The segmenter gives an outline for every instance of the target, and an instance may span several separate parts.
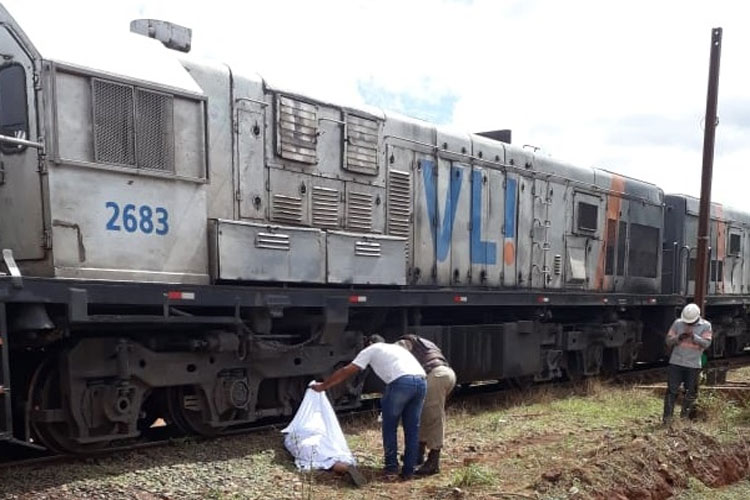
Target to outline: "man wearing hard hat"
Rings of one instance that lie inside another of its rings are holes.
[[[685,394],[681,411],[681,418],[688,418],[691,414],[693,406],[697,397],[697,384],[702,365],[701,361],[703,352],[711,344],[712,336],[711,324],[700,316],[700,307],[695,304],[688,304],[683,308],[680,318],[676,319],[668,331],[666,338],[666,345],[672,349],[668,370],[667,392],[665,397],[663,419],[664,423],[668,424],[672,418],[675,401],[680,385],[684,384]]]

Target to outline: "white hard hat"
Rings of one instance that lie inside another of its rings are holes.
[[[700,319],[700,308],[695,303],[690,303],[683,308],[681,315],[681,320],[684,322],[689,324],[694,323]]]

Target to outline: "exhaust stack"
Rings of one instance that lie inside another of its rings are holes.
[[[191,47],[192,29],[165,21],[153,19],[138,19],[132,21],[130,25],[130,32],[137,33],[155,39],[159,41],[168,48],[186,53],[190,51]]]

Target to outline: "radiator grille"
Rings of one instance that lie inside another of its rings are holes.
[[[302,199],[299,197],[290,196],[279,194],[274,194],[272,200],[272,219],[274,220],[288,222],[301,223],[302,219]]]
[[[411,208],[411,173],[399,171],[391,170],[388,176],[387,207],[387,228],[388,234],[399,236],[409,236],[410,232]]]
[[[351,171],[373,175],[378,174],[378,140],[379,126],[377,121],[358,117],[351,115],[347,115],[346,121],[347,125],[347,134],[346,159],[345,168]]]
[[[110,163],[122,165],[135,165],[135,157],[133,105],[134,99],[132,87],[93,79],[94,141],[95,161],[103,163]]]
[[[94,135],[94,160],[97,162],[168,171],[174,171],[174,135],[173,96],[149,91],[98,79],[92,79]]]
[[[316,150],[318,129],[317,110],[316,106],[283,96],[279,96],[277,102],[277,149],[279,156],[295,161],[312,164],[317,163],[317,154]]]
[[[136,94],[136,133],[138,166],[144,168],[173,171],[174,159],[174,149],[173,96],[137,89]]]
[[[347,203],[347,228],[367,232],[372,231],[373,213],[373,195],[369,193],[359,192],[349,192]]]
[[[314,186],[312,194],[312,222],[313,226],[331,228],[339,227],[339,191],[335,189],[318,186]]]

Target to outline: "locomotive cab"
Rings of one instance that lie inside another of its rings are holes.
[[[38,53],[26,36],[4,9],[0,7],[0,106],[0,205],[3,215],[0,221],[0,248],[12,250],[16,259],[40,259],[44,257],[44,229],[42,207],[42,178],[40,174],[41,159],[44,153],[44,145],[37,141],[43,136],[38,119],[40,115],[37,105],[40,100],[36,83],[38,81],[40,58]]]
[[[208,282],[206,199],[208,177],[206,96],[171,51],[156,42],[131,33],[105,41],[95,50],[82,50],[75,40],[47,45],[41,37],[39,51],[5,10],[0,9],[0,152],[2,159],[0,166],[0,249],[10,249],[22,275],[33,276],[204,284]]]

